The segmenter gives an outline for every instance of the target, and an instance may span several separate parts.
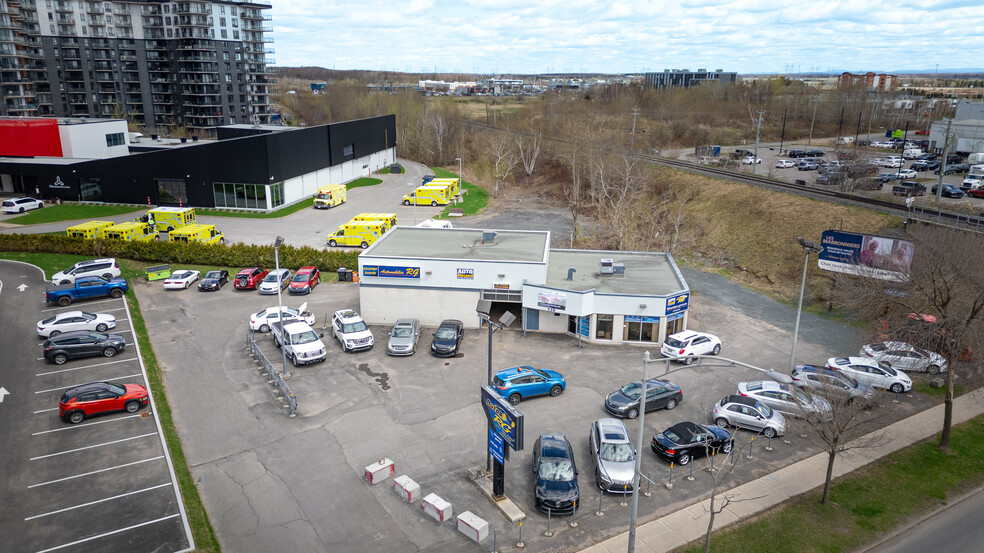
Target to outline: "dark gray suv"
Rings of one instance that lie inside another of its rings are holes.
[[[123,336],[118,334],[108,334],[92,331],[69,331],[49,339],[43,343],[43,355],[46,361],[58,365],[62,365],[70,359],[96,356],[113,357],[124,350],[126,346]]]

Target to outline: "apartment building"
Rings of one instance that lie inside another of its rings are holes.
[[[120,118],[158,132],[181,126],[210,135],[215,126],[243,123],[269,123],[273,64],[268,10],[271,6],[268,1],[205,0],[163,1],[110,1],[0,0],[0,115]]]

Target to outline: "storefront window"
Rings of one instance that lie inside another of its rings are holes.
[[[272,199],[271,207],[275,208],[283,204],[283,183],[278,183],[267,185],[259,184],[225,183],[215,182],[213,186],[213,193],[216,207],[221,207],[243,209],[264,210],[268,209],[267,199],[268,193]]]
[[[623,341],[651,342],[658,341],[659,317],[625,316],[623,330]]]
[[[609,315],[597,314],[596,333],[596,339],[603,340],[612,340],[614,315]]]
[[[675,318],[668,317],[666,328],[666,336],[682,331],[683,329],[683,313],[681,313],[671,316]]]

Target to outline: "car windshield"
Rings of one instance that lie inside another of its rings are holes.
[[[759,403],[757,407],[758,407],[763,416],[770,419],[773,415],[772,409],[769,406]]]
[[[342,325],[342,329],[343,333],[350,333],[361,332],[367,330],[367,324],[363,321],[359,321],[354,323],[346,323]]]
[[[884,362],[878,362],[878,366],[888,374],[892,376],[896,376],[898,374],[896,370],[891,367],[888,363]]]
[[[615,444],[611,443],[602,443],[599,454],[600,458],[605,461],[616,462],[625,462],[632,461],[634,457],[632,449],[630,445],[626,443],[619,443]]]
[[[53,323],[56,319],[56,317],[52,317],[41,321],[41,324],[49,324]]]
[[[687,344],[675,338],[671,337],[667,337],[664,343],[669,346],[673,348],[685,348]]]
[[[221,278],[221,272],[219,271],[209,271],[205,276],[206,279],[216,279]]]
[[[121,385],[111,383],[107,383],[106,385],[108,389],[118,395],[122,395],[126,393],[125,387]]]
[[[552,481],[569,481],[574,479],[574,470],[571,461],[566,459],[541,459],[539,466],[538,475],[541,479]]]
[[[412,332],[411,328],[407,327],[397,327],[393,329],[392,336],[395,337],[411,337],[413,333]]]
[[[278,273],[272,272],[271,271],[263,280],[263,282],[276,282],[280,279],[280,275]]]
[[[314,342],[319,340],[318,335],[312,330],[308,330],[310,331],[305,331],[292,337],[292,343],[296,345],[299,344],[304,344]]]
[[[310,278],[310,275],[304,274],[298,274],[293,278],[293,282],[308,282]]]
[[[442,328],[437,331],[436,336],[439,339],[454,339],[456,336],[456,331],[452,328]]]
[[[177,279],[182,279],[190,276],[192,274],[188,271],[183,271],[172,274],[172,278]]]
[[[623,386],[620,390],[620,392],[631,400],[635,400],[639,398],[641,394],[641,384],[638,382],[634,382]]]

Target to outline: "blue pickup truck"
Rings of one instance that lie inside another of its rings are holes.
[[[74,301],[78,300],[105,297],[120,298],[129,288],[127,281],[123,278],[112,278],[108,279],[101,277],[95,276],[91,277],[79,277],[74,284],[55,285],[47,287],[45,299],[49,303],[56,303],[61,306],[68,306]]]

